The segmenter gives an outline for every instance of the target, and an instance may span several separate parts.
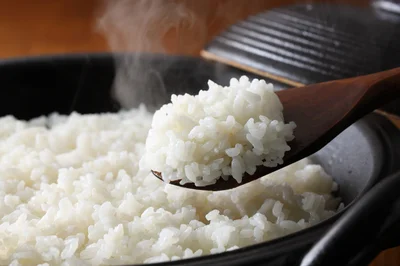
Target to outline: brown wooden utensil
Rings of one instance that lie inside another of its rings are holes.
[[[291,164],[316,152],[328,143],[349,126],[365,115],[384,104],[400,96],[400,67],[390,70],[369,75],[346,79],[327,82],[301,87],[276,92],[283,105],[283,110],[285,121],[294,121],[298,127],[294,130],[295,139],[287,144],[292,148],[285,155],[283,159],[284,163],[276,167],[272,167],[258,166],[256,172],[252,175],[244,174],[242,182],[239,183],[231,177],[226,181],[221,178],[213,185],[203,186],[196,187],[193,183],[188,183],[184,185],[180,185],[178,181],[169,182],[171,184],[191,189],[216,191],[230,189],[240,186],[260,178],[268,174]],[[153,169],[152,173],[158,178],[162,179],[161,174]]]

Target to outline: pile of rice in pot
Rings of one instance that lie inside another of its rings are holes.
[[[0,117],[0,265],[114,265],[158,262],[181,259],[224,252],[283,236],[311,226],[333,215],[338,207],[339,200],[330,193],[337,188],[331,177],[319,166],[305,159],[258,180],[229,191],[212,192],[188,190],[169,185],[155,178],[146,166],[145,155],[149,148],[145,143],[153,120],[157,119],[143,107],[112,114],[83,115],[74,113],[68,116],[56,114],[27,121],[21,121],[11,116]],[[229,88],[223,88],[211,83],[210,91],[215,92],[215,98],[211,97],[212,92],[203,92],[205,104],[209,100],[210,110],[189,110],[198,121],[207,115],[201,112],[213,113],[213,117],[225,117],[224,121],[205,121],[202,125],[209,126],[210,130],[200,128],[193,133],[196,140],[203,138],[212,141],[215,136],[211,131],[225,132],[229,127],[235,133],[227,143],[223,143],[217,152],[193,152],[181,147],[181,152],[193,155],[192,161],[201,161],[197,156],[209,154],[209,163],[224,150],[224,167],[228,167],[225,158],[233,163],[237,157],[242,170],[250,171],[253,164],[249,165],[244,156],[250,151],[257,158],[257,152],[247,144],[258,141],[246,138],[248,133],[263,144],[256,149],[272,164],[279,163],[287,147],[285,142],[292,138],[293,125],[283,123],[281,106],[274,96],[271,86],[262,81],[249,82],[246,78],[232,80]],[[240,106],[246,103],[245,98],[252,101],[253,122],[223,104],[218,108],[214,101],[221,101],[221,95],[230,95],[219,91],[229,89],[240,91],[242,99],[235,102]],[[166,162],[171,134],[160,143],[160,162]],[[179,157],[165,167],[186,168],[187,162]],[[258,137],[263,130],[269,136],[275,141]],[[269,101],[269,106],[256,105],[261,101]],[[210,175],[215,169],[221,169],[221,164],[210,168]],[[176,95],[176,99],[183,97],[196,102],[193,98]],[[265,119],[256,115],[262,109]],[[187,145],[179,141],[176,135],[178,147]],[[223,149],[235,143],[233,150]],[[191,109],[203,106],[193,103]],[[235,147],[238,142],[246,145]]]

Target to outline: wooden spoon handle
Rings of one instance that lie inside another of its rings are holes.
[[[328,86],[323,86],[323,84],[317,84],[315,87],[319,88],[330,89],[330,98],[333,102],[340,101],[340,102],[332,112],[336,114],[344,114],[348,111],[341,123],[343,123],[346,127],[351,122],[356,120],[387,103],[400,97],[400,68],[396,68],[389,70],[364,76],[342,80],[327,82]],[[324,104],[328,103],[326,98]]]
[[[396,68],[390,70],[366,76],[365,78],[361,79],[355,78],[353,82],[354,86],[358,86],[362,88],[368,88],[360,102],[362,106],[371,104],[374,107],[379,107],[383,104],[393,99],[393,100],[400,96],[400,68]]]

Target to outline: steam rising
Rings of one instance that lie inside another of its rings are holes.
[[[168,96],[164,84],[163,75],[174,62],[164,60],[166,55],[162,55],[167,49],[175,53],[187,53],[199,47],[187,47],[184,43],[190,43],[183,38],[196,38],[201,46],[206,38],[206,13],[195,13],[193,7],[184,2],[178,2],[166,0],[138,0],[134,1],[126,0],[105,2],[105,9],[98,22],[98,28],[106,37],[112,52],[130,51],[159,53],[159,56],[150,58],[147,54],[133,54],[129,56],[116,55],[116,75],[114,83],[114,95],[124,108],[134,107],[143,102],[149,106],[155,108],[164,103]]]
[[[143,101],[149,108],[153,109],[168,101],[169,95],[166,90],[165,82],[166,72],[170,74],[173,66],[182,69],[181,63],[173,62],[170,57],[165,61],[165,52],[174,54],[197,55],[207,42],[207,35],[213,36],[237,21],[266,8],[270,8],[297,1],[295,0],[268,1],[262,0],[240,1],[226,0],[215,1],[191,0],[106,0],[104,10],[99,18],[97,26],[101,33],[104,34],[112,51],[116,53],[129,51],[157,53],[161,55],[155,57],[136,53],[129,56],[116,55],[116,76],[114,82],[114,96],[123,108],[135,107]],[[214,32],[207,32],[209,28]],[[219,71],[217,67],[214,71]]]

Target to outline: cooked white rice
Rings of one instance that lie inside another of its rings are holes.
[[[251,175],[255,172],[257,166],[262,165],[269,167],[273,167],[283,163],[283,158],[286,151],[291,150],[286,142],[293,139],[294,122],[285,124],[280,100],[274,92],[272,84],[268,84],[263,80],[254,79],[251,83],[245,75],[238,80],[234,78],[230,80],[230,86],[223,87],[209,80],[209,89],[205,91],[200,91],[198,95],[172,95],[170,103],[163,106],[155,113],[152,125],[146,143],[146,156],[144,162],[148,168],[161,172],[165,181],[181,180],[181,184],[193,183],[197,186],[203,186],[215,183],[222,176],[225,180],[231,176],[240,184],[245,171]]]
[[[19,121],[9,116],[0,119],[0,265],[109,265],[166,261],[226,251],[279,237],[310,226],[332,215],[338,203],[330,194],[334,184],[320,166],[311,164],[308,160],[303,160],[266,177],[231,191],[212,192],[198,192],[167,185],[139,167],[139,161],[145,150],[145,141],[153,116],[143,108],[139,110],[124,111],[117,114],[87,115],[73,114],[69,116],[52,115],[48,118],[39,118],[29,122]]]

